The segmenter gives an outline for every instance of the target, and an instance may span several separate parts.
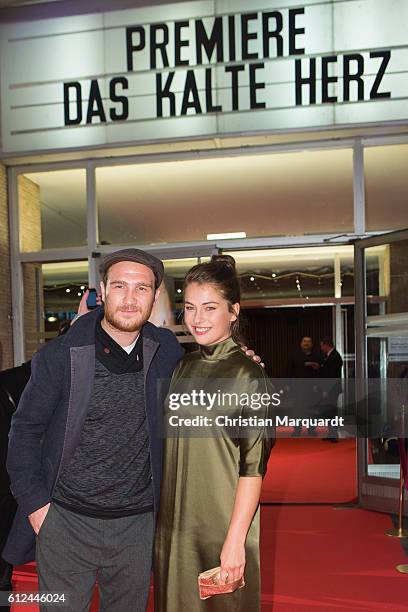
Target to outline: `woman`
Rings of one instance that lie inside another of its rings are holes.
[[[154,572],[156,612],[189,612],[214,611],[254,612],[259,610],[260,582],[259,559],[259,500],[262,481],[272,445],[264,430],[256,431],[249,437],[236,437],[219,427],[215,435],[204,437],[183,437],[183,431],[165,440],[162,491],[155,545],[155,565]],[[264,369],[245,356],[236,342],[239,324],[240,289],[233,258],[228,256],[213,256],[211,262],[197,265],[188,272],[184,284],[184,317],[186,325],[200,347],[199,351],[186,355],[173,373],[168,399],[174,392],[214,388],[214,382],[222,378],[222,391],[268,392]],[[220,565],[220,583],[231,582],[245,574],[246,586],[232,593],[219,595],[200,601],[197,582],[198,574]],[[257,416],[266,416],[258,409]]]

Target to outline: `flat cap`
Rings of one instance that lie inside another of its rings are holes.
[[[162,261],[147,252],[133,248],[129,248],[113,252],[102,258],[99,269],[101,276],[104,277],[109,268],[114,264],[125,261],[130,261],[144,265],[151,269],[155,278],[156,288],[158,288],[162,281],[164,273],[164,267]]]

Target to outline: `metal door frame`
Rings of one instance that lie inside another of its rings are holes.
[[[354,246],[355,303],[355,336],[356,374],[355,385],[356,403],[364,398],[366,389],[367,363],[366,333],[367,325],[367,303],[365,269],[365,250],[370,247],[379,246],[398,242],[402,240],[408,240],[408,229],[404,229],[393,232],[386,233],[355,241]],[[399,480],[366,475],[366,467],[368,462],[366,438],[357,438],[357,456],[358,494],[359,504],[365,508],[385,512],[396,512],[397,508],[399,489]]]

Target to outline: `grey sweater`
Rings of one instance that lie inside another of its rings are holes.
[[[143,371],[120,374],[111,373],[103,364],[96,360],[95,365],[95,380],[91,400],[80,438],[80,442],[71,461],[61,474],[54,490],[53,501],[77,513],[100,518],[112,518],[142,513],[153,510],[153,496],[151,476],[150,453],[144,401],[144,380]]]

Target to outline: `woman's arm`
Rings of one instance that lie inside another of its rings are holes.
[[[237,580],[243,575],[245,566],[245,543],[248,531],[259,503],[262,481],[262,476],[246,476],[239,478],[235,500],[230,523],[225,541],[220,556],[221,566],[220,579],[221,583],[230,582]]]

